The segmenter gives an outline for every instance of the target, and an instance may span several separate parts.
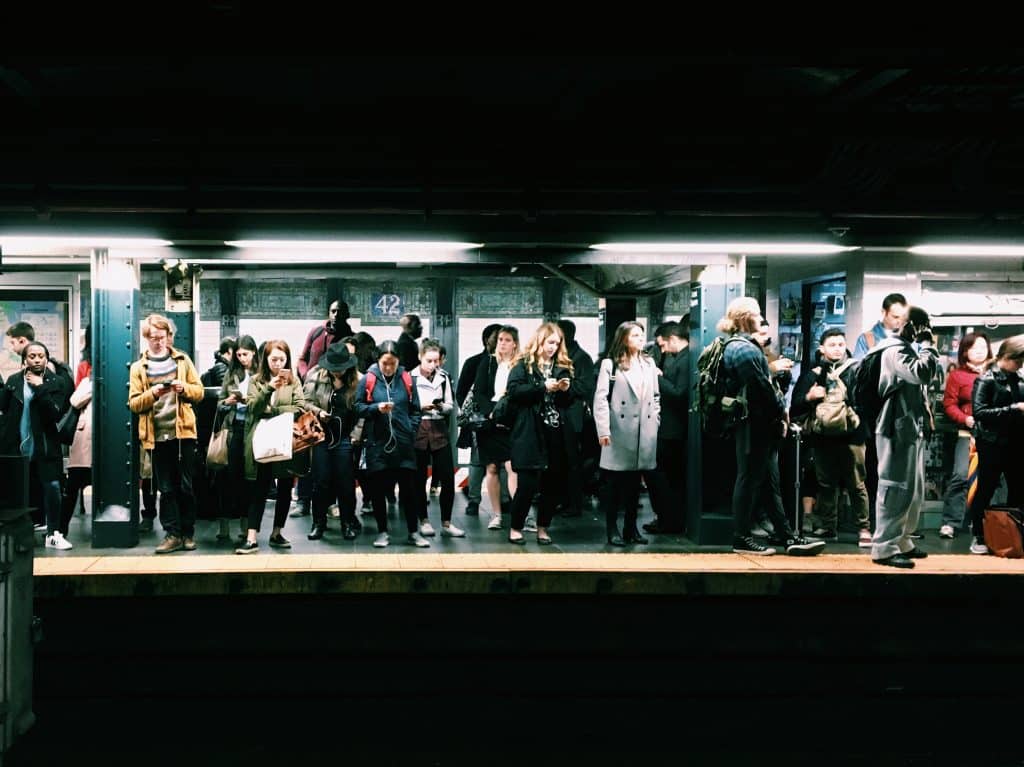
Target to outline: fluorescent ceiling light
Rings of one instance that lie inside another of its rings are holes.
[[[1024,246],[988,245],[920,245],[907,248],[910,253],[919,255],[956,256],[998,256],[1017,257],[1024,256]]]
[[[468,250],[483,247],[482,243],[474,243],[439,241],[386,241],[374,240],[370,241],[348,240],[237,240],[224,242],[226,245],[241,248],[312,250],[338,250],[387,251],[394,250],[437,251],[455,251]]]
[[[90,265],[90,261],[89,257],[64,256],[50,257],[28,256],[9,256],[3,255],[2,262],[2,266],[73,266],[86,267]]]
[[[745,242],[671,242],[646,243],[631,242],[627,243],[604,243],[590,246],[596,250],[630,253],[668,253],[691,254],[713,254],[726,253],[762,255],[773,254],[802,255],[825,255],[857,250],[858,246],[841,246],[825,243]]]
[[[89,237],[61,236],[12,236],[0,235],[0,246],[6,254],[30,256],[35,255],[90,255],[89,251],[95,248],[122,249],[144,249],[171,246],[172,242],[166,240],[149,238]]]

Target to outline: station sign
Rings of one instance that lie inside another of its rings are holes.
[[[371,315],[376,318],[399,318],[405,314],[404,302],[404,298],[401,294],[393,293],[375,293],[371,295]]]

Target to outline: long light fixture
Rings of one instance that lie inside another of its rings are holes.
[[[786,242],[690,242],[639,242],[605,243],[590,245],[591,249],[627,253],[651,253],[706,254],[741,254],[764,255],[776,254],[793,255],[828,255],[857,250],[859,246],[841,246],[828,243]]]
[[[951,256],[990,256],[1019,257],[1024,256],[1024,246],[976,244],[966,244],[960,245],[950,244],[948,245],[919,245],[908,248],[908,252],[918,255]]]
[[[482,243],[476,243],[441,241],[394,241],[372,240],[235,240],[224,242],[228,246],[242,248],[284,250],[290,249],[294,250],[375,251],[403,250],[408,251],[463,251],[483,247]]]
[[[150,238],[102,237],[89,236],[77,237],[72,235],[52,236],[40,236],[0,235],[0,247],[8,254],[20,256],[45,255],[63,255],[70,251],[82,251],[86,256],[92,248],[127,249],[144,249],[171,246],[172,242],[167,240]]]

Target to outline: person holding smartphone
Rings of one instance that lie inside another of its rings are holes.
[[[561,329],[554,323],[544,323],[536,331],[513,366],[508,378],[507,394],[510,404],[515,410],[515,418],[511,433],[511,464],[518,477],[518,485],[512,503],[512,520],[509,543],[524,544],[523,530],[534,496],[540,491],[540,500],[537,524],[537,543],[550,546],[552,540],[548,532],[557,504],[568,500],[568,467],[578,465],[574,452],[577,442],[566,417],[566,411],[574,401],[584,396],[585,389],[575,376],[573,364],[568,355]]]
[[[237,554],[249,554],[258,552],[257,538],[265,511],[267,493],[273,480],[277,481],[274,521],[269,543],[274,548],[290,548],[291,544],[282,534],[290,506],[294,477],[295,460],[270,463],[257,463],[254,458],[253,439],[258,421],[287,413],[296,414],[309,408],[305,399],[301,382],[291,371],[291,355],[289,345],[284,340],[270,340],[265,343],[257,374],[250,384],[246,398],[245,457],[247,480],[256,482],[249,504],[247,537],[245,542],[235,550]]]
[[[431,403],[421,406],[422,417],[414,441],[417,456],[418,474],[417,489],[421,491],[422,501],[419,512],[419,532],[427,538],[436,534],[429,521],[429,497],[423,492],[427,481],[428,468],[432,468],[432,477],[440,481],[441,531],[442,536],[461,538],[465,536],[465,532],[452,523],[452,513],[455,493],[452,448],[449,437],[449,417],[453,409],[452,387],[448,375],[440,366],[441,343],[434,339],[425,339],[421,345],[419,365],[411,374],[420,402]]]

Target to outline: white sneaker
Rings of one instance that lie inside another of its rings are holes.
[[[435,530],[429,522],[430,521],[423,521],[419,527],[419,532],[421,536],[428,537],[432,537],[436,535]]]
[[[502,515],[496,514],[491,516],[492,517],[488,525],[488,529],[493,530],[498,530],[502,529]]]
[[[422,548],[430,547],[430,543],[418,532],[414,532],[408,536],[408,543],[417,547]]]
[[[953,528],[951,525],[945,524],[940,527],[939,534],[939,538],[950,539],[954,538],[955,533]]]
[[[47,525],[44,523],[34,524],[34,533],[39,533],[41,532],[45,534],[47,530]]]
[[[386,531],[381,533],[379,533],[373,542],[373,546],[380,548],[387,547],[389,544],[389,535]]]
[[[973,538],[969,549],[971,554],[986,555],[990,553],[990,551],[984,543],[976,538]]]
[[[45,543],[46,548],[53,548],[59,550],[69,550],[73,548],[72,544],[66,540],[60,531],[56,531],[53,533],[46,536]]]
[[[527,518],[524,524],[523,532],[537,532],[537,527],[535,519],[530,514]]]
[[[443,525],[441,529],[441,535],[444,537],[460,538],[465,537],[465,532],[453,524],[450,524],[446,526]]]

